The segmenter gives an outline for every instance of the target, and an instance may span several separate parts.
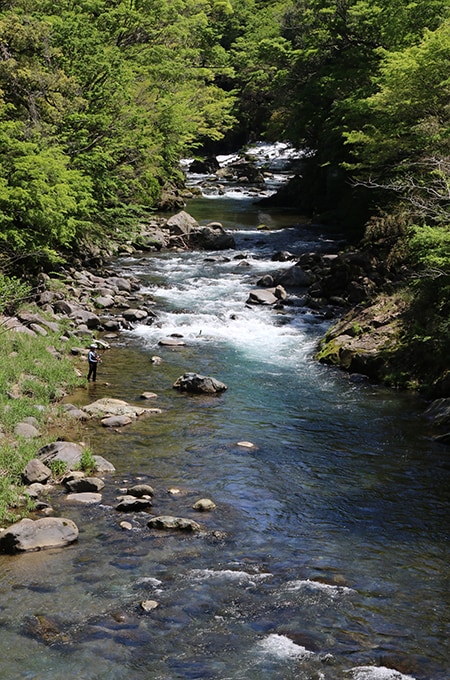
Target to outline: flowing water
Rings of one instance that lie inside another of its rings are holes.
[[[249,292],[261,275],[291,265],[270,260],[273,252],[286,249],[298,253],[315,249],[334,250],[336,237],[296,221],[295,216],[262,210],[243,192],[193,200],[187,208],[201,223],[218,219],[234,233],[238,247],[215,258],[206,253],[170,253],[126,258],[112,264],[118,272],[135,274],[156,303],[157,321],[123,334],[104,355],[98,382],[70,398],[81,405],[106,395],[138,403],[141,392],[151,390],[159,396],[151,403],[164,411],[112,433],[94,425],[83,426],[80,436],[115,465],[117,472],[107,478],[101,506],[70,506],[61,492],[51,499],[57,512],[74,519],[80,528],[79,541],[69,548],[0,558],[0,678],[168,680],[172,678],[311,680],[386,680],[391,679],[442,680],[449,677],[448,499],[449,471],[445,450],[431,441],[418,399],[358,381],[313,361],[314,348],[330,322],[303,306],[301,296],[280,310],[245,305]],[[123,516],[113,508],[119,491],[142,480],[155,488],[153,515],[170,514],[195,519],[203,526],[200,534],[167,534],[147,528],[148,512]],[[208,397],[181,394],[171,386],[187,370],[214,376],[229,386],[222,395]],[[218,505],[214,511],[200,514],[191,507],[201,497],[209,497]],[[186,345],[175,349],[157,344],[171,334],[182,335]],[[153,599],[159,607],[145,613],[139,604]],[[121,520],[130,520],[131,531],[120,529]],[[162,357],[162,364],[151,363],[154,355]],[[256,229],[263,221],[271,231]]]

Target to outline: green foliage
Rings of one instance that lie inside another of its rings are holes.
[[[92,452],[89,448],[84,448],[80,461],[79,466],[78,466],[80,470],[88,474],[92,474],[96,469],[96,462]]]
[[[15,277],[10,277],[0,273],[0,314],[4,314],[13,315],[29,296],[32,287],[27,283],[20,280]]]
[[[67,470],[67,464],[61,460],[56,459],[49,462],[48,465],[54,477],[58,478],[63,476]]]

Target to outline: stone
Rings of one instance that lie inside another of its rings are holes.
[[[185,346],[185,341],[179,338],[167,337],[169,338],[164,338],[160,340],[159,339],[158,345],[163,346],[174,347],[178,347]]]
[[[81,421],[85,421],[89,419],[89,416],[82,410],[75,406],[71,404],[64,404],[63,407],[64,411],[71,417]]]
[[[119,526],[124,530],[130,531],[133,528],[131,523],[126,521],[121,521],[123,522],[120,522]]]
[[[135,497],[150,496],[150,497],[154,495],[154,489],[150,485],[146,484],[137,484],[127,489],[127,494]]]
[[[116,416],[111,416],[101,419],[102,426],[110,428],[119,427],[123,427],[133,422],[136,419],[127,415],[114,415]]]
[[[278,298],[274,294],[274,293],[267,289],[256,289],[251,291],[247,300],[248,304],[273,305],[278,302]]]
[[[145,309],[129,308],[122,311],[122,316],[128,321],[140,321],[148,317],[148,313]]]
[[[159,396],[155,393],[153,392],[146,392],[148,391],[144,392],[140,395],[140,398],[145,400],[154,399],[158,397]]]
[[[94,303],[97,308],[109,308],[114,306],[114,298],[110,295],[102,295],[97,298],[95,298]]]
[[[223,250],[232,249],[236,247],[235,239],[232,235],[227,233],[221,224],[217,222],[214,222],[202,227],[192,230],[189,236],[189,242],[190,246],[198,249],[218,251]]]
[[[81,504],[90,505],[100,503],[102,499],[102,495],[100,493],[90,492],[81,492],[79,493],[71,493],[66,496],[66,500],[69,502],[79,503]]]
[[[126,495],[118,498],[119,502],[116,506],[116,510],[122,512],[143,511],[147,509],[152,506],[152,502],[151,498],[139,498],[132,495]]]
[[[144,600],[146,601],[142,601],[140,605],[142,609],[146,612],[152,611],[153,610],[159,606],[158,602],[154,600]]]
[[[160,365],[163,363],[163,359],[160,357],[155,355],[151,357],[151,363],[154,365]]]
[[[22,474],[22,477],[25,484],[43,483],[47,482],[50,478],[52,474],[51,470],[39,459],[33,459],[29,461]]]
[[[173,387],[182,391],[199,394],[203,393],[208,394],[220,393],[227,390],[227,386],[220,381],[212,377],[204,376],[194,373],[186,373],[177,379],[173,385]]]
[[[40,436],[40,432],[34,425],[24,422],[20,422],[14,427],[14,432],[16,436],[22,437],[25,439],[30,439],[35,438]]]
[[[53,461],[61,461],[65,463],[69,469],[75,469],[80,462],[84,449],[79,445],[75,443],[63,441],[56,441],[45,446],[38,450],[37,457],[44,463],[49,463]]]
[[[216,504],[210,499],[206,498],[202,498],[197,501],[193,504],[193,509],[201,512],[205,512],[214,510],[216,508]]]
[[[175,530],[189,532],[201,531],[201,526],[193,520],[172,516],[159,516],[151,519],[147,524],[148,528],[167,530]]]
[[[60,517],[47,517],[36,520],[24,519],[10,527],[0,534],[0,553],[14,554],[18,552],[33,551],[50,548],[64,547],[76,541],[78,537],[78,528],[72,520]]]
[[[191,233],[192,230],[199,227],[198,223],[190,214],[183,210],[168,219],[166,224],[170,231],[171,235],[180,235],[185,236]]]
[[[93,458],[95,462],[95,468],[96,472],[101,473],[115,472],[115,468],[113,464],[108,461],[103,457],[98,455],[94,455]]]
[[[64,482],[66,487],[69,491],[73,493],[92,492],[98,492],[102,490],[105,485],[102,479],[94,477],[82,477],[84,478],[72,479]]]
[[[103,418],[115,415],[125,415],[134,418],[147,414],[162,413],[161,409],[150,409],[131,405],[122,400],[110,398],[102,398],[84,407],[84,411],[90,415],[97,417]]]

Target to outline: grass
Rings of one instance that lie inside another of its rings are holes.
[[[31,508],[30,501],[23,500],[22,493],[23,489],[21,475],[27,463],[33,458],[40,447],[54,440],[53,431],[64,418],[57,406],[58,402],[83,382],[77,372],[76,361],[70,352],[72,346],[79,343],[78,339],[62,341],[58,333],[50,333],[46,336],[31,336],[27,334],[10,331],[1,333],[2,357],[0,370],[0,524],[15,521],[27,514]],[[30,417],[34,418],[40,435],[30,440],[16,435],[14,430],[17,424]]]

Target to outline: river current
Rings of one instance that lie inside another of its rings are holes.
[[[331,321],[304,306],[300,295],[280,310],[246,304],[248,293],[262,275],[292,265],[270,259],[276,251],[336,250],[338,235],[301,222],[298,216],[261,208],[248,193],[234,190],[191,201],[186,209],[203,224],[216,219],[234,233],[237,249],[223,253],[187,252],[140,255],[111,262],[116,271],[135,275],[155,302],[156,322],[121,334],[104,354],[98,383],[70,397],[79,405],[107,395],[140,404],[143,391],[153,391],[159,396],[148,405],[161,408],[163,412],[112,432],[90,424],[81,427],[80,437],[115,465],[117,472],[106,479],[101,506],[69,506],[61,493],[51,500],[57,512],[75,520],[80,528],[79,541],[69,548],[0,558],[0,677],[57,680],[69,677],[87,680],[143,679],[274,680],[443,680],[449,677],[449,470],[445,450],[429,437],[422,404],[418,398],[354,379],[314,361],[314,349]],[[155,488],[153,515],[168,514],[193,518],[203,526],[199,535],[164,534],[147,529],[148,514],[119,515],[113,507],[120,490],[143,480]],[[218,397],[182,395],[171,385],[188,370],[218,378],[229,387]],[[215,511],[200,514],[191,508],[196,499],[207,497],[217,503]],[[172,334],[183,337],[184,347],[170,348],[158,344]],[[146,613],[140,604],[153,599],[159,606]],[[123,519],[131,522],[130,532],[119,527]],[[156,354],[163,363],[151,363]]]

